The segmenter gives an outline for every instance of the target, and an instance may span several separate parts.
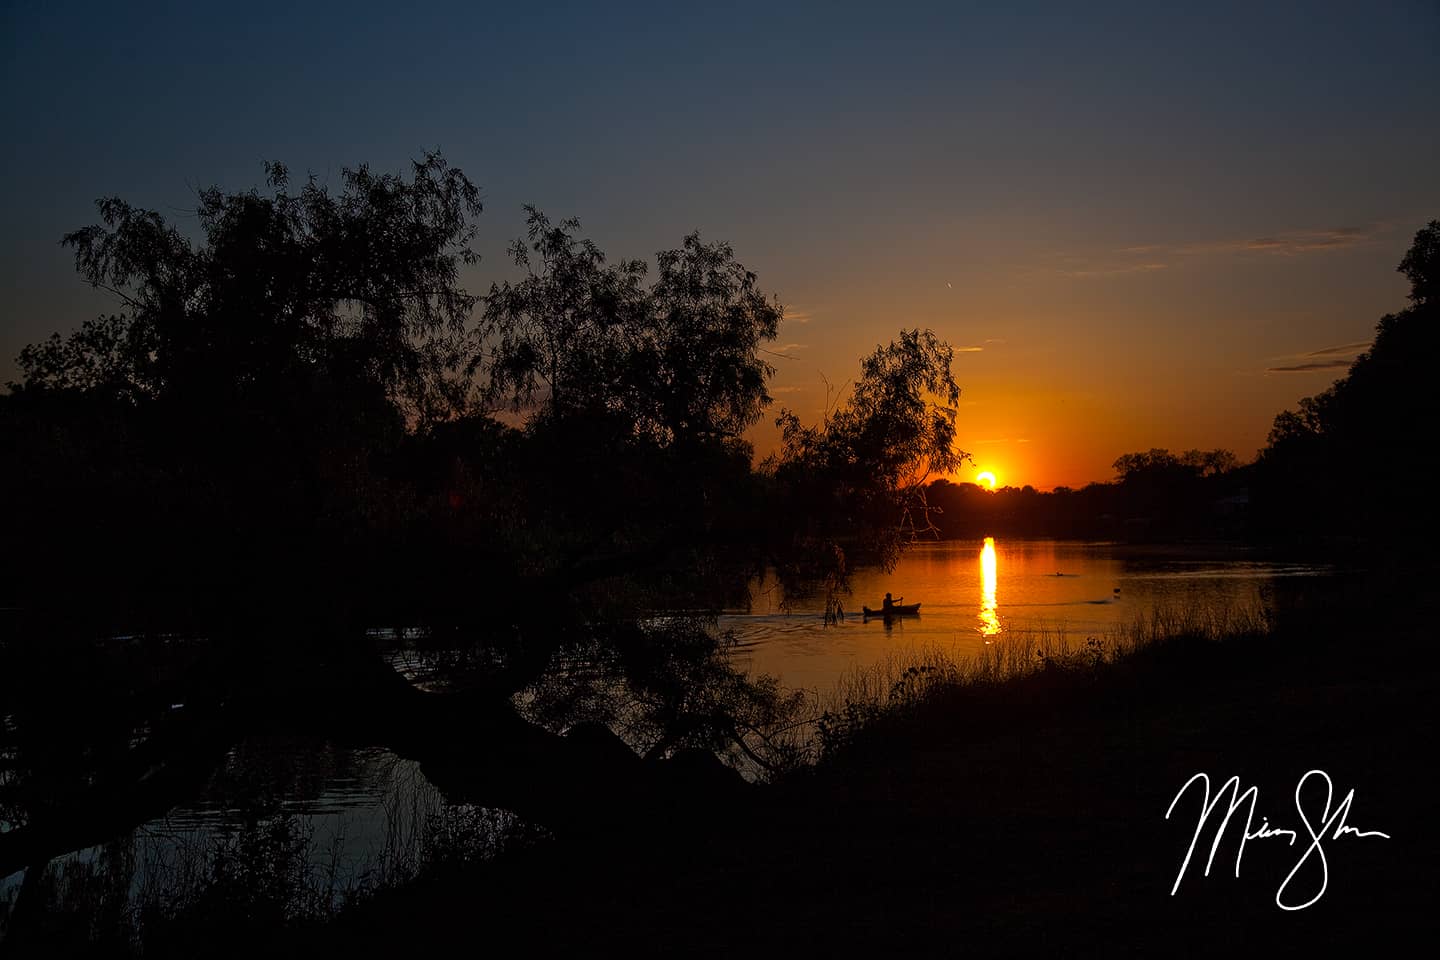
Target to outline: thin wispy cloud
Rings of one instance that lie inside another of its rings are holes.
[[[772,349],[768,348],[760,348],[760,352],[773,357],[788,360],[795,360],[800,359],[793,353],[796,351],[806,349],[808,345],[800,343],[790,343]]]
[[[1250,239],[1240,244],[1240,249],[1287,256],[1319,251],[1329,251],[1356,246],[1371,241],[1377,232],[1374,228],[1352,227],[1342,227],[1329,230],[1287,233]]]
[[[1367,225],[1301,230],[1292,229],[1260,235],[1170,244],[1133,244],[1118,248],[1110,254],[1094,258],[1069,254],[1059,255],[1059,259],[1067,262],[1051,271],[1059,276],[1075,279],[1105,278],[1151,273],[1169,268],[1178,260],[1207,256],[1252,255],[1291,257],[1340,251],[1368,244],[1391,228],[1386,222]]]
[[[1195,242],[1167,246],[1157,245],[1140,248],[1134,247],[1122,249],[1121,253],[1143,250],[1147,252],[1164,251],[1180,255],[1243,253],[1260,253],[1285,256],[1341,250],[1369,243],[1388,229],[1388,224],[1377,223],[1365,226],[1346,226],[1315,230],[1288,230],[1264,235]]]
[[[1348,368],[1352,362],[1348,360],[1335,360],[1331,361],[1320,361],[1308,362],[1287,366],[1268,367],[1266,372],[1275,373],[1296,373],[1313,372]]]
[[[1324,348],[1310,352],[1303,356],[1316,358],[1328,356],[1342,355],[1353,356],[1371,346],[1372,341],[1366,340]]]
[[[1349,368],[1356,356],[1371,345],[1370,341],[1358,341],[1350,343],[1326,347],[1311,351],[1274,358],[1273,365],[1266,368],[1266,373],[1306,373]]]
[[[1066,277],[1080,279],[1109,277],[1141,273],[1149,273],[1167,269],[1169,264],[1161,262],[1149,262],[1140,264],[1131,264],[1060,270],[1060,275]]]
[[[798,324],[808,324],[813,318],[813,314],[805,310],[786,308],[783,315],[783,319],[788,322],[792,322]]]
[[[973,345],[953,348],[956,353],[974,353],[983,352],[984,348],[983,346]]]

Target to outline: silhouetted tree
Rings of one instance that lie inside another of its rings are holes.
[[[199,407],[207,413],[293,403],[298,391],[326,382],[375,384],[422,422],[444,417],[456,408],[460,386],[454,375],[462,335],[475,299],[458,286],[458,268],[476,259],[468,247],[481,206],[475,186],[435,153],[414,164],[412,178],[373,174],[365,167],[343,170],[343,190],[336,196],[312,177],[293,195],[284,165],[267,164],[268,194],[207,189],[199,194],[196,217],[205,242],[197,246],[153,211],[139,210],[117,197],[98,201],[102,222],[66,235],[81,277],[121,299],[123,313],[87,323],[70,338],[55,337],[20,353],[25,389],[68,388],[109,391],[132,399],[151,397]]]
[[[114,198],[99,201],[102,222],[67,235],[81,277],[119,298],[123,310],[23,350],[18,360],[24,377],[0,408],[11,468],[0,481],[9,499],[29,505],[14,534],[27,551],[11,557],[13,588],[32,598],[79,584],[115,601],[143,606],[161,582],[170,586],[165,605],[234,607],[227,594],[248,595],[247,606],[296,604],[299,589],[335,595],[339,584],[383,583],[383,548],[368,531],[405,525],[409,502],[384,474],[407,436],[462,410],[469,386],[462,373],[467,319],[476,300],[459,285],[459,269],[476,258],[467,246],[480,205],[476,187],[435,153],[413,164],[410,177],[346,169],[338,193],[311,178],[294,193],[283,165],[267,165],[267,191],[201,191],[196,214],[200,237],[190,239],[159,215]]]
[[[1147,477],[1173,476],[1202,478],[1220,475],[1234,469],[1239,463],[1231,451],[1220,449],[1205,451],[1193,449],[1179,455],[1171,454],[1169,450],[1156,448],[1147,452],[1126,454],[1118,458],[1112,465],[1122,482],[1135,482]]]
[[[1433,388],[1430,363],[1440,345],[1435,292],[1440,265],[1440,221],[1432,221],[1415,235],[1413,244],[1397,268],[1411,282],[1410,307],[1379,320],[1373,345],[1352,363],[1346,375],[1320,394],[1302,399],[1296,410],[1281,412],[1275,420],[1259,465],[1259,504],[1261,517],[1271,535],[1316,539],[1336,535],[1386,541],[1406,540],[1434,531],[1433,510],[1428,509],[1429,487],[1440,459],[1424,434],[1440,417],[1440,397]],[[1373,489],[1356,489],[1356,473],[1374,476],[1381,485]]]
[[[961,392],[951,373],[953,348],[928,330],[901,331],[900,337],[867,357],[849,398],[819,423],[807,426],[793,411],[783,410],[776,421],[782,432],[782,447],[767,465],[792,516],[802,521],[789,554],[788,572],[796,583],[807,578],[827,584],[832,609],[853,563],[870,561],[892,566],[906,543],[923,533],[933,535],[932,512],[925,498],[929,476],[954,472],[969,456],[955,446],[956,405]]]
[[[1412,245],[1397,268],[1410,281],[1411,287],[1409,298],[1417,307],[1433,307],[1437,292],[1440,288],[1440,221],[1432,220],[1414,236]]]
[[[1238,462],[1233,452],[1220,449],[1205,451],[1193,449],[1177,455],[1165,449],[1153,449],[1147,452],[1122,455],[1113,464],[1120,480],[1115,505],[1123,514],[1122,520],[1129,525],[1125,536],[1143,539],[1184,537],[1212,532],[1212,503],[1239,485],[1226,479],[1237,470]]]
[[[525,279],[494,285],[486,301],[480,333],[489,345],[470,365],[487,376],[486,395],[519,411],[529,407],[550,418],[598,415],[619,418],[635,436],[661,445],[699,440],[738,440],[770,401],[765,384],[773,369],[758,356],[761,345],[775,338],[783,311],[757,289],[755,276],[737,263],[728,244],[704,244],[696,233],[685,238],[681,248],[658,253],[656,278],[646,287],[647,264],[630,259],[610,264],[592,241],[577,238],[578,222],[570,219],[555,226],[536,209],[529,208],[528,243],[519,241],[511,248],[516,264],[528,270]]]

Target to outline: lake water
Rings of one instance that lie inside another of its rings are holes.
[[[723,615],[719,627],[734,631],[739,642],[735,664],[753,672],[777,675],[787,686],[825,693],[849,671],[936,647],[959,658],[1024,632],[1063,633],[1072,643],[1118,631],[1159,609],[1204,616],[1257,609],[1272,602],[1281,583],[1332,574],[1328,567],[1264,561],[1236,548],[1129,547],[1110,544],[991,539],[918,544],[906,552],[893,572],[862,569],[852,575],[852,593],[842,602],[848,616],[835,625],[823,623],[823,597],[781,609],[772,582],[755,584],[751,610]],[[343,875],[360,876],[389,851],[410,846],[448,806],[414,765],[382,750],[341,750],[322,743],[247,743],[233,751],[205,797],[137,830],[137,885],[158,872],[153,865],[171,862],[235,826],[235,797],[259,793],[278,799],[278,811],[295,815],[311,835],[317,859],[333,856]],[[921,602],[920,615],[889,620],[862,618],[861,606],[879,607],[886,591],[908,603]],[[16,891],[23,873],[0,879],[0,913]],[[503,811],[482,812],[500,835],[507,827]],[[91,849],[61,860],[93,858],[99,852]]]
[[[851,594],[841,601],[847,616],[837,624],[825,625],[823,596],[782,609],[773,582],[753,586],[751,611],[722,616],[721,628],[733,630],[740,643],[739,660],[753,672],[776,675],[789,686],[825,693],[846,672],[935,647],[958,658],[978,653],[987,645],[1021,633],[1063,634],[1072,644],[1120,631],[1158,610],[1202,618],[1255,610],[1273,603],[1279,581],[1330,575],[1327,566],[1266,561],[1238,547],[1127,546],[1118,544],[988,538],[983,541],[952,541],[917,544],[907,551],[890,574],[873,568],[853,572]],[[907,603],[922,603],[918,617],[863,618],[862,606],[878,609],[886,592]]]
[[[133,902],[182,900],[198,878],[203,877],[219,845],[244,854],[246,809],[263,822],[282,815],[292,819],[297,848],[306,863],[309,882],[339,904],[345,894],[385,875],[404,877],[415,870],[428,842],[456,822],[464,822],[472,853],[477,843],[497,848],[518,823],[510,812],[446,803],[441,792],[424,777],[419,764],[380,748],[349,748],[311,739],[248,739],[231,750],[201,796],[136,828],[130,835],[129,897]],[[59,873],[96,868],[105,854],[102,847],[89,847],[55,859],[51,866]],[[0,920],[12,905],[25,876],[22,871],[0,879]]]

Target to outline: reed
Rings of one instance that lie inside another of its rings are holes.
[[[846,672],[831,691],[819,697],[820,715],[815,724],[819,755],[833,754],[854,743],[862,731],[884,720],[895,720],[937,698],[1014,687],[1016,692],[1039,676],[1059,674],[1098,674],[1149,649],[1180,642],[1219,643],[1268,635],[1274,627],[1272,614],[1262,606],[1237,606],[1201,610],[1180,606],[1155,607],[1129,623],[1080,637],[1069,632],[1063,622],[1016,629],[966,656],[935,645],[891,655],[882,661]]]

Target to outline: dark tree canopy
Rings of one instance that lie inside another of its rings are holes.
[[[953,348],[927,330],[907,330],[888,345],[880,346],[862,362],[861,374],[847,400],[816,425],[806,425],[793,411],[783,410],[776,421],[782,432],[782,447],[765,465],[777,483],[778,495],[798,521],[791,550],[782,555],[781,572],[796,590],[807,580],[823,582],[830,593],[832,610],[853,563],[871,561],[893,566],[904,546],[919,534],[934,534],[925,487],[929,476],[955,472],[970,456],[955,447],[955,424],[960,390],[952,375]]]
[[[1434,299],[1440,286],[1440,220],[1432,220],[1417,233],[1411,247],[1397,268],[1399,272],[1404,273],[1411,284],[1410,299],[1417,305],[1434,305]]]
[[[1167,477],[1208,477],[1220,475],[1236,468],[1239,462],[1232,451],[1221,449],[1206,451],[1193,449],[1178,455],[1172,453],[1167,449],[1153,448],[1149,451],[1122,455],[1114,462],[1113,467],[1122,482],[1139,482],[1152,478],[1162,480]]]
[[[903,330],[898,340],[878,348],[862,362],[861,375],[846,402],[817,426],[807,426],[791,411],[783,410],[776,424],[782,428],[784,446],[778,460],[779,467],[802,466],[821,469],[836,479],[884,488],[914,488],[932,474],[943,474],[955,471],[968,456],[954,447],[956,414],[960,391],[952,375],[953,348],[929,331]]]
[[[112,198],[98,202],[102,222],[67,235],[63,242],[74,249],[77,270],[89,283],[114,293],[123,305],[122,313],[87,323],[75,334],[29,347],[19,356],[26,389],[75,388],[106,392],[132,401],[150,397],[214,410],[284,407],[322,382],[384,392],[411,417],[427,422],[450,414],[463,399],[463,386],[454,375],[465,326],[476,299],[458,285],[459,268],[476,260],[467,245],[481,207],[475,185],[434,153],[415,163],[409,179],[359,168],[343,170],[343,187],[336,195],[312,177],[294,194],[282,164],[267,164],[268,191],[227,193],[213,187],[199,193],[196,215],[203,242],[193,243],[160,215]]]
[[[1432,221],[1418,233],[1398,268],[1411,283],[1410,307],[1379,319],[1373,344],[1353,362],[1343,378],[1276,417],[1261,459],[1263,513],[1273,533],[1300,533],[1316,531],[1369,538],[1400,539],[1432,524],[1431,510],[1416,507],[1429,501],[1428,490],[1440,461],[1426,435],[1440,416],[1440,395],[1434,390],[1432,364],[1440,345],[1440,325],[1435,314],[1440,305],[1434,294],[1440,269],[1440,221]],[[1386,493],[1358,491],[1350,478],[1357,469],[1370,470],[1382,477]]]
[[[1433,290],[1440,275],[1440,221],[1432,221],[1420,231],[1397,269],[1410,279],[1412,307],[1380,318],[1372,347],[1355,359],[1346,375],[1319,394],[1301,400],[1296,411],[1286,411],[1277,416],[1269,439],[1272,448],[1328,439],[1350,443],[1364,443],[1367,436],[1389,435],[1394,431],[1409,432],[1407,420],[1433,405],[1433,392],[1428,388],[1426,374],[1419,368],[1435,339]]]
[[[765,383],[773,371],[758,352],[777,335],[782,309],[758,289],[755,276],[737,263],[728,244],[706,244],[695,233],[685,238],[681,248],[658,253],[656,277],[646,285],[648,267],[643,261],[623,260],[610,264],[593,242],[577,236],[579,222],[568,220],[556,225],[530,207],[528,237],[511,248],[516,263],[528,272],[521,281],[494,284],[487,298],[480,333],[486,345],[470,366],[484,374],[487,399],[517,411],[538,407],[545,418],[598,417],[617,420],[635,437],[661,445],[708,440],[738,440],[769,402]]]

